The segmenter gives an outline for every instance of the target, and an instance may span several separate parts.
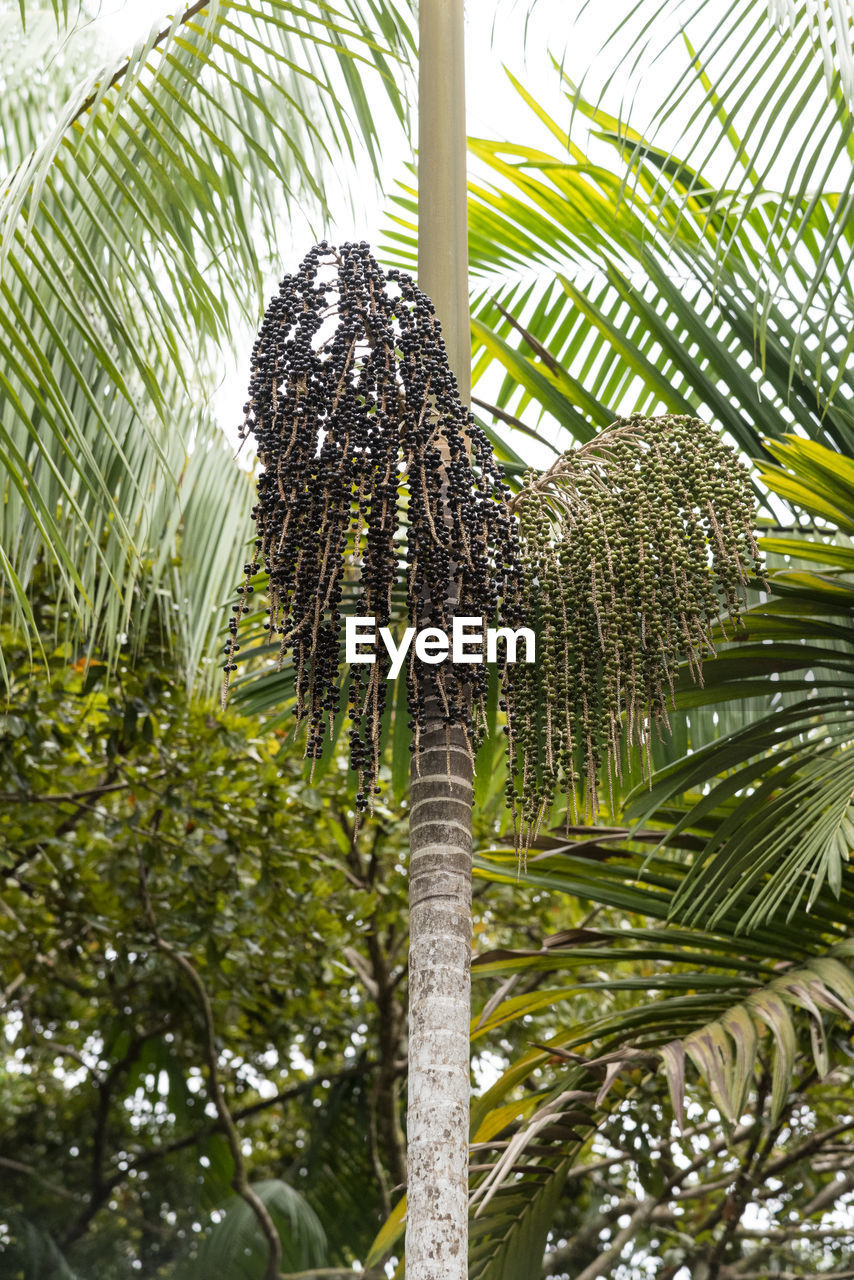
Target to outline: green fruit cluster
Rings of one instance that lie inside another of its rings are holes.
[[[596,815],[603,776],[611,792],[622,775],[623,746],[639,748],[649,771],[652,734],[668,727],[675,666],[685,659],[694,678],[701,682],[703,655],[714,652],[712,628],[724,615],[737,624],[749,580],[762,572],[753,532],[754,499],[746,468],[713,429],[693,417],[669,416],[619,419],[588,444],[564,454],[543,476],[529,475],[512,505],[519,518],[523,570],[518,611],[537,632],[537,663],[506,666],[504,675],[510,761],[509,793],[523,847],[528,847],[560,791],[566,795],[567,823]]]

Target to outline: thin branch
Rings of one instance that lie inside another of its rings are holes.
[[[765,1168],[764,1172],[766,1177],[776,1177],[783,1171],[803,1159],[816,1153],[829,1141],[836,1136],[854,1129],[854,1120],[848,1120],[837,1124],[828,1129],[812,1135],[810,1138],[790,1152],[769,1163]]]
[[[592,1251],[597,1252],[600,1246],[599,1238],[603,1229],[609,1228],[614,1221],[625,1214],[635,1212],[639,1206],[639,1201],[633,1197],[625,1197],[613,1204],[605,1207],[588,1221],[563,1245],[546,1253],[542,1262],[542,1275],[546,1277],[558,1275],[566,1271],[572,1273],[576,1266]],[[675,1214],[666,1206],[657,1206],[652,1215],[652,1220],[662,1222],[673,1222]]]
[[[724,1228],[711,1253],[708,1263],[708,1280],[718,1280],[725,1256],[743,1216],[752,1190],[757,1185],[764,1162],[773,1148],[788,1112],[784,1111],[768,1132],[764,1142],[760,1145],[762,1130],[762,1119],[770,1086],[770,1074],[765,1066],[759,1081],[754,1112],[754,1126],[735,1179],[731,1181],[731,1188],[716,1210],[700,1223],[696,1231],[698,1238],[724,1221]]]
[[[22,971],[7,985],[0,997],[0,1007],[4,1007],[18,988],[25,982],[26,976]]]
[[[664,1207],[669,1215],[666,1202],[684,1183],[686,1179],[705,1165],[714,1152],[727,1145],[727,1140],[725,1136],[713,1142],[694,1160],[683,1169],[675,1170],[667,1180],[660,1194],[650,1196],[638,1203],[628,1224],[617,1235],[605,1250],[576,1276],[574,1280],[594,1280],[609,1273],[610,1269],[619,1261],[623,1248],[644,1226],[662,1215],[660,1211]],[[729,1141],[738,1143],[746,1138],[752,1146],[758,1139],[760,1127],[758,1121],[749,1126],[740,1126]]]
[[[773,1273],[774,1280],[854,1280],[854,1270],[827,1272],[821,1272],[783,1271],[775,1269]],[[768,1280],[770,1272],[766,1269],[761,1271],[745,1272],[738,1271],[738,1280]],[[722,1280],[727,1280],[730,1276],[735,1277],[736,1273],[731,1269],[722,1272]]]
[[[72,792],[56,793],[9,792],[0,794],[0,803],[13,804],[71,804],[76,806],[75,810],[66,816],[53,831],[54,838],[68,834],[82,819],[86,812],[98,812],[93,805],[88,804],[87,800],[132,787],[152,789],[149,782],[166,776],[169,771],[164,769],[152,775],[151,779],[127,779],[121,782],[112,782],[116,769],[112,765],[105,781],[93,787]],[[47,856],[43,843],[37,842],[23,850],[13,863],[0,869],[0,878],[7,880],[16,880],[21,869],[34,861],[38,856]],[[26,888],[24,880],[18,880],[20,887]]]
[[[82,1053],[73,1046],[51,1040],[42,1034],[41,1038],[48,1049],[54,1052],[56,1056],[68,1058],[82,1066],[100,1088],[104,1083],[105,1077],[97,1066],[86,1060]]]
[[[507,424],[550,448],[556,455],[560,452],[556,447],[546,440],[535,430],[515,416],[495,405],[472,395],[471,402]]]
[[[382,1146],[390,1174],[392,1187],[407,1182],[407,1166],[405,1140],[400,1121],[397,1081],[398,1077],[397,1066],[402,1028],[405,1022],[405,1014],[395,996],[395,984],[392,978],[388,956],[380,940],[377,912],[373,912],[366,942],[375,992],[374,998],[378,1013],[378,1067],[370,1097],[371,1122],[376,1135],[376,1147]],[[379,828],[371,852],[369,879],[372,884],[379,872],[378,846]],[[377,1148],[377,1172],[384,1199],[388,1196],[384,1167]]]
[[[0,1167],[26,1175],[58,1197],[74,1201],[78,1199],[76,1195],[60,1185],[43,1177],[35,1167],[15,1160],[0,1156]]]
[[[255,1101],[231,1112],[232,1119],[236,1122],[269,1109],[277,1104],[288,1101],[309,1093],[321,1083],[340,1080],[368,1074],[377,1064],[365,1061],[335,1072],[319,1073],[296,1084],[289,1086],[273,1096]],[[134,1172],[146,1168],[158,1160],[193,1146],[215,1133],[223,1132],[223,1126],[218,1117],[186,1135],[148,1150],[134,1158],[125,1160],[125,1167],[113,1175],[104,1185],[109,1195]],[[407,1066],[405,1059],[395,1062],[395,1072],[399,1075],[406,1074]]]
[[[849,1171],[843,1178],[834,1177],[802,1210],[803,1217],[809,1217],[833,1204],[843,1195],[854,1189],[854,1171]]]
[[[164,769],[153,775],[143,783],[130,779],[119,782],[102,784],[78,791],[59,793],[6,792],[0,794],[0,803],[53,804],[72,803],[139,785],[145,785],[151,781],[166,776],[169,771]]]
[[[209,0],[199,0],[187,9],[179,20],[177,25],[184,25],[209,4]],[[105,93],[121,81],[130,69],[132,60],[128,58],[125,62],[114,74],[103,92]],[[86,98],[75,115],[69,123],[71,125],[91,108],[98,98],[98,92],[94,92]],[[173,30],[176,24],[172,23],[161,30],[151,43],[151,51],[158,47],[169,35]]]
[[[624,1247],[644,1225],[651,1221],[663,1197],[650,1196],[640,1203],[632,1215],[628,1224],[616,1236],[608,1248],[588,1266],[576,1276],[575,1280],[595,1280],[599,1277],[609,1273],[613,1265],[617,1263]]]
[[[779,1228],[749,1228],[739,1226],[734,1234],[740,1238],[765,1240],[784,1243],[793,1239],[825,1240],[854,1239],[854,1225],[846,1228],[824,1228],[793,1223]]]
[[[281,1274],[278,1280],[353,1280],[356,1275],[362,1280],[386,1280],[386,1274],[384,1270],[373,1268],[356,1272],[350,1267],[344,1268],[322,1268]]]
[[[63,1237],[64,1251],[83,1235],[89,1224],[108,1199],[112,1190],[112,1181],[105,1178],[103,1170],[107,1131],[112,1101],[112,1091],[117,1079],[138,1057],[145,1042],[164,1031],[168,1023],[163,1023],[148,1031],[134,1035],[125,1054],[113,1063],[106,1074],[96,1078],[97,1100],[92,1148],[89,1198],[83,1212],[73,1221]]]

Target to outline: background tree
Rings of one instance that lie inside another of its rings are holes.
[[[404,1069],[405,824],[389,809],[380,810],[370,839],[354,840],[347,787],[338,770],[306,787],[299,757],[259,724],[191,703],[156,635],[119,679],[99,660],[69,668],[65,649],[58,650],[36,689],[26,676],[22,638],[6,632],[9,652],[18,662],[2,739],[3,775],[10,789],[0,797],[4,934],[2,958],[9,1057],[2,1076],[8,1123],[3,1127],[4,1212],[10,1215],[3,1265],[23,1274],[181,1275],[220,1217],[210,1248],[227,1274],[226,1248],[255,1241],[257,1232],[233,1206],[234,1154],[221,1121],[210,1105],[209,1048],[199,993],[154,941],[140,891],[141,868],[161,936],[192,963],[213,1009],[219,1072],[251,1182],[283,1208],[284,1270],[351,1261],[365,1248],[403,1173],[399,1091]],[[34,1239],[54,1265],[33,1263]],[[265,1248],[252,1264],[263,1274]],[[211,1262],[202,1248],[200,1274]],[[49,627],[51,608],[37,616]],[[284,907],[292,928],[280,927]]]
[[[31,1274],[36,1240],[58,1274],[179,1275],[199,1251],[200,1273],[228,1247],[252,1243],[257,1253],[242,1265],[249,1275],[263,1274],[267,1253],[230,1193],[234,1159],[220,1118],[211,1111],[206,1032],[199,994],[154,941],[140,891],[141,866],[159,934],[193,964],[213,1009],[219,1072],[251,1183],[280,1197],[292,1186],[316,1215],[294,1213],[303,1235],[283,1223],[284,1271],[362,1260],[405,1175],[403,1136],[406,1058],[406,815],[389,797],[377,799],[372,824],[353,834],[354,782],[335,760],[317,769],[313,787],[305,782],[301,752],[285,744],[283,730],[191,702],[172,668],[170,651],[153,631],[135,664],[114,677],[100,658],[70,666],[62,647],[34,686],[27,673],[23,638],[8,628],[4,635],[16,674],[0,743],[8,790],[0,794],[0,853],[4,918],[2,956],[9,1054],[2,1076],[7,1109],[0,1147],[7,1229],[2,1265]],[[477,928],[503,941],[525,943],[512,925],[512,895],[498,896]],[[42,629],[49,631],[55,606],[49,599],[35,608]],[[494,823],[500,792],[477,820]]]
[[[0,534],[4,603],[17,627],[11,640],[19,663],[21,635],[49,650],[65,637],[112,667],[142,651],[154,617],[169,637],[187,688],[209,689],[221,604],[242,557],[234,539],[223,535],[223,518],[241,526],[251,502],[250,477],[234,467],[208,405],[225,345],[261,302],[265,269],[281,238],[284,216],[326,211],[319,167],[340,154],[369,154],[376,173],[375,131],[365,89],[373,74],[404,124],[406,61],[412,45],[405,7],[371,5],[367,21],[356,6],[226,5],[191,5],[126,58],[103,65],[97,23],[75,24],[66,7],[10,6],[6,18],[16,32],[14,55],[4,66],[4,97],[16,108],[6,116],[2,142],[8,175],[2,194],[3,329],[2,448],[7,487]],[[33,595],[37,572],[41,590],[66,604],[50,612],[52,640],[39,633]],[[92,1176],[94,1208],[104,1190],[95,1161]],[[78,819],[66,830],[59,822],[58,849],[66,849]],[[12,835],[11,866],[23,856]],[[33,74],[39,55],[47,70]],[[59,645],[65,661],[75,652]]]
[[[298,754],[262,724],[188,705],[167,651],[153,640],[135,669],[112,681],[103,665],[71,670],[62,652],[35,694],[20,662],[3,743],[3,773],[15,781],[0,803],[6,927],[2,958],[12,1055],[4,1074],[4,1266],[19,1266],[35,1232],[54,1238],[73,1273],[164,1275],[194,1255],[225,1210],[230,1236],[214,1238],[219,1258],[229,1239],[255,1244],[258,1234],[234,1213],[229,1151],[216,1117],[208,1113],[204,1027],[197,998],[169,960],[155,950],[139,897],[138,868],[143,857],[160,928],[192,961],[212,998],[223,1083],[253,1182],[292,1184],[312,1206],[326,1236],[326,1267],[364,1260],[370,1238],[397,1185],[405,1051],[405,814],[383,798],[371,827],[351,846],[352,785],[334,763],[307,788]],[[709,1075],[703,1028],[816,955],[845,935],[829,925],[835,902],[825,885],[820,919],[727,942],[728,921],[711,932],[663,920],[680,878],[664,855],[637,873],[660,831],[639,845],[619,829],[542,838],[523,881],[529,895],[521,919],[513,849],[487,854],[504,799],[500,775],[491,800],[477,809],[476,935],[474,1072],[508,1070],[475,1104],[475,1177],[506,1149],[516,1115],[532,1118],[551,1090],[565,1091],[571,1063],[561,1053],[590,1056],[699,1031],[687,1045],[684,1138],[674,1129],[666,1072],[629,1057],[587,1126],[582,1103],[528,1137],[569,1162],[563,1194],[532,1195],[543,1176],[516,1193],[513,1236],[497,1216],[511,1195],[501,1191],[473,1220],[473,1266],[538,1268],[536,1218],[553,1237],[541,1273],[572,1274],[597,1260],[603,1230],[640,1269],[647,1254],[668,1266],[699,1266],[732,1216],[727,1191],[747,1154],[746,1136],[726,1145],[725,1104],[694,1078]],[[780,1022],[778,1037],[754,1014],[757,1061],[770,1077],[763,1102],[751,1098],[739,1121],[745,1132],[758,1108],[768,1118],[778,1074],[785,1098],[781,1114],[763,1129],[756,1176],[722,1261],[746,1271],[839,1266],[849,1242],[833,1201],[850,1196],[845,1029],[812,1012],[792,1003],[778,980],[784,1002],[753,1005]],[[810,1026],[836,1066],[823,1083],[816,1080]],[[583,1089],[598,1094],[608,1065],[580,1065]],[[529,1175],[549,1162],[528,1148],[516,1157]],[[322,1255],[286,1253],[285,1265],[301,1269]],[[675,1158],[681,1181],[669,1188],[663,1172]],[[97,1196],[91,1179],[94,1160],[103,1161]],[[10,653],[23,655],[21,640],[6,632]],[[264,1274],[263,1246],[249,1275]],[[283,900],[293,927],[279,928]]]

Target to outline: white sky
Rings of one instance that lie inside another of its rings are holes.
[[[617,12],[617,5],[590,4],[574,25],[568,17],[575,5],[568,0],[538,0],[529,17],[527,0],[466,0],[466,71],[467,129],[471,135],[554,144],[554,139],[541,127],[521,101],[506,75],[505,67],[534,92],[547,111],[568,126],[570,111],[550,56],[566,60],[567,69],[575,80],[584,76],[610,31],[602,19]],[[343,190],[336,206],[341,211],[328,235],[331,240],[366,239],[376,248],[381,242],[389,202],[386,195],[361,176],[357,165],[353,174],[338,168]],[[171,6],[154,0],[102,0],[97,6],[99,31],[118,54],[146,35],[152,26],[162,26]],[[391,193],[398,181],[408,179],[407,166],[414,158],[389,103],[378,93],[373,95],[382,140],[382,181],[386,193]],[[236,441],[236,428],[245,394],[248,352],[254,335],[248,330],[226,369],[213,406],[229,438]],[[313,241],[312,233],[299,221],[294,227],[290,246],[283,241],[281,274],[296,264]],[[534,444],[525,450],[531,461],[546,463],[551,455]]]
[[[558,59],[574,83],[583,83],[585,96],[596,101],[607,70],[614,66],[620,53],[643,47],[650,30],[637,25],[622,30],[621,21],[636,7],[633,0],[522,0],[466,0],[467,127],[470,135],[521,141],[554,151],[558,144],[522,102],[505,73],[508,68],[564,128],[570,127],[570,109],[551,58]],[[655,51],[646,50],[630,80],[623,74],[606,92],[602,103],[611,113],[629,117],[635,127],[644,130],[667,89],[676,83],[685,67],[686,53],[677,22],[688,6],[673,2],[654,25]],[[331,240],[367,239],[375,248],[381,244],[389,199],[366,178],[364,161],[350,172],[343,163],[329,181],[340,184],[340,194],[330,199],[340,213],[328,233]],[[169,0],[90,0],[99,11],[98,26],[118,54],[142,38],[170,12]],[[406,166],[413,156],[391,109],[380,92],[372,95],[382,146],[382,182],[387,194],[408,177]],[[245,390],[248,354],[253,335],[249,330],[237,343],[230,367],[226,366],[213,405],[226,433],[234,440]],[[305,224],[295,223],[290,236],[283,238],[280,276],[300,259],[315,238]],[[684,148],[685,111],[657,131],[656,140]],[[690,24],[693,45],[700,48],[713,29],[714,4],[703,21]],[[546,464],[551,454],[520,439],[516,444],[533,464]],[[794,140],[779,153],[778,165],[785,168],[795,154]],[[576,116],[572,132],[586,145],[586,122]],[[767,87],[760,82],[747,101],[748,110]],[[732,157],[721,155],[721,181]],[[481,385],[478,392],[487,399],[492,388]],[[270,278],[268,291],[273,292],[277,280]],[[769,23],[769,40],[777,41]]]

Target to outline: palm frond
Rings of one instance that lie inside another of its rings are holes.
[[[129,57],[99,64],[90,50],[88,75],[59,102],[47,92],[54,119],[32,94],[18,135],[7,125],[2,153],[12,167],[0,190],[0,442],[6,479],[0,537],[3,589],[20,625],[34,631],[26,591],[36,561],[49,563],[68,611],[67,634],[102,646],[114,660],[129,622],[152,604],[138,599],[146,567],[167,557],[163,524],[175,534],[190,488],[199,502],[223,501],[218,517],[223,547],[237,545],[246,512],[242,481],[215,474],[218,430],[206,409],[223,346],[247,317],[257,320],[270,258],[275,254],[284,214],[324,209],[324,168],[363,147],[375,157],[375,126],[366,95],[372,79],[405,119],[405,83],[412,39],[408,6],[391,0],[372,7],[369,25],[359,6],[218,0],[190,6],[138,44]],[[185,566],[204,559],[203,579],[218,596],[172,582],[183,594],[162,612],[185,618],[176,635],[188,669],[210,656],[211,608],[221,598],[226,551],[210,556],[212,530],[199,518],[182,526],[181,552]],[[4,90],[26,80],[27,60],[22,54],[4,73]],[[195,450],[199,455],[178,498],[178,485]],[[186,604],[192,595],[200,614],[187,623]]]
[[[253,1280],[261,1273],[266,1257],[266,1245],[252,1210],[242,1198],[232,1197],[205,1238],[194,1262],[183,1274],[186,1280],[202,1280],[213,1272],[232,1277],[236,1280]],[[254,1184],[253,1188],[268,1210],[282,1241],[282,1266],[288,1271],[304,1271],[324,1265],[326,1252],[326,1237],[317,1215],[299,1192],[281,1180],[269,1179]]]
[[[686,7],[671,0],[641,0],[617,23],[609,41],[617,47],[632,35],[631,51],[616,58],[605,81],[605,97],[620,84],[628,100],[637,68],[651,65],[665,52],[673,59],[675,46],[684,46],[681,72],[662,77],[662,93],[647,130],[655,134],[667,130],[678,117],[681,139],[679,160],[666,150],[655,192],[668,220],[686,213],[697,200],[706,205],[705,230],[723,212],[737,236],[752,225],[771,271],[755,275],[746,296],[754,300],[757,334],[761,341],[778,296],[778,279],[797,268],[797,259],[804,254],[816,257],[817,269],[790,321],[795,340],[791,355],[793,369],[805,342],[818,329],[822,347],[833,344],[832,296],[848,309],[850,291],[835,278],[834,263],[843,262],[848,274],[851,255],[851,113],[854,102],[854,21],[848,7],[826,0],[735,0],[725,7],[702,0]],[[700,179],[685,192],[674,179],[681,162],[688,162],[697,174],[715,171],[715,192],[707,193]],[[621,125],[632,183],[641,180],[644,147]],[[824,238],[817,240],[813,223],[814,203],[833,192]],[[775,208],[757,221],[769,188],[778,192]]]
[[[689,1073],[700,1079],[730,1129],[746,1111],[763,1070],[771,1071],[771,1116],[779,1115],[795,1083],[814,1072],[824,1077],[835,1062],[833,1023],[847,1023],[854,1012],[854,976],[849,965],[854,949],[828,916],[821,921],[799,916],[787,937],[765,927],[746,937],[736,937],[737,916],[730,911],[713,932],[665,918],[687,871],[671,857],[643,856],[643,840],[656,840],[655,833],[616,829],[543,837],[545,847],[519,876],[514,854],[496,848],[476,855],[475,873],[478,878],[575,896],[627,913],[633,927],[600,925],[547,939],[539,950],[490,952],[474,959],[474,979],[501,979],[500,992],[472,1022],[473,1039],[488,1033],[488,1027],[531,1018],[543,990],[529,982],[534,973],[549,980],[554,1030],[515,1061],[472,1108],[472,1274],[491,1280],[527,1280],[537,1275],[550,1223],[548,1209],[539,1218],[537,1206],[551,1204],[602,1122],[649,1076],[665,1076],[675,1117],[681,1122]],[[602,1013],[576,1023],[572,1010],[586,994]],[[532,990],[520,997],[508,993],[514,976]],[[524,1237],[527,1259],[512,1247]],[[524,1234],[536,1219],[540,1234]]]
[[[748,214],[700,173],[633,133],[628,155],[625,129],[570,88],[573,104],[617,157],[613,168],[596,161],[549,120],[564,149],[550,154],[521,144],[472,139],[469,147],[486,179],[470,186],[470,251],[477,292],[473,312],[474,386],[498,365],[505,375],[495,400],[501,412],[549,425],[546,435],[562,444],[557,426],[579,441],[620,414],[692,413],[717,423],[751,458],[763,453],[763,442],[797,427],[811,436],[849,450],[854,442],[851,374],[846,367],[849,304],[845,254],[823,261],[824,246],[838,212],[838,193],[758,193]],[[398,200],[391,255],[406,260],[414,248],[413,193],[404,187]],[[818,335],[808,354],[791,365],[797,330],[795,315],[807,307]],[[769,279],[774,287],[758,333],[753,298],[757,276]],[[796,255],[793,220],[807,219],[809,253]],[[668,174],[668,198],[661,193],[661,174]]]
[[[768,444],[779,465],[763,465],[762,477],[768,487],[820,521],[815,535],[767,539],[776,553],[816,563],[817,569],[782,568],[771,576],[769,598],[748,610],[743,628],[704,671],[705,687],[698,696],[681,684],[676,694],[679,704],[702,698],[709,706],[750,695],[764,686],[774,694],[762,715],[659,771],[647,791],[638,786],[628,799],[627,811],[643,821],[668,809],[674,825],[664,839],[678,842],[683,832],[703,830],[705,837],[671,908],[684,919],[714,927],[724,915],[735,913],[738,930],[754,929],[783,912],[789,921],[827,892],[837,899],[840,919],[850,910],[845,877],[854,844],[854,769],[851,750],[854,729],[854,588],[846,575],[852,564],[848,537],[854,478],[850,459],[811,441],[791,437]],[[831,520],[842,530],[834,539]]]

